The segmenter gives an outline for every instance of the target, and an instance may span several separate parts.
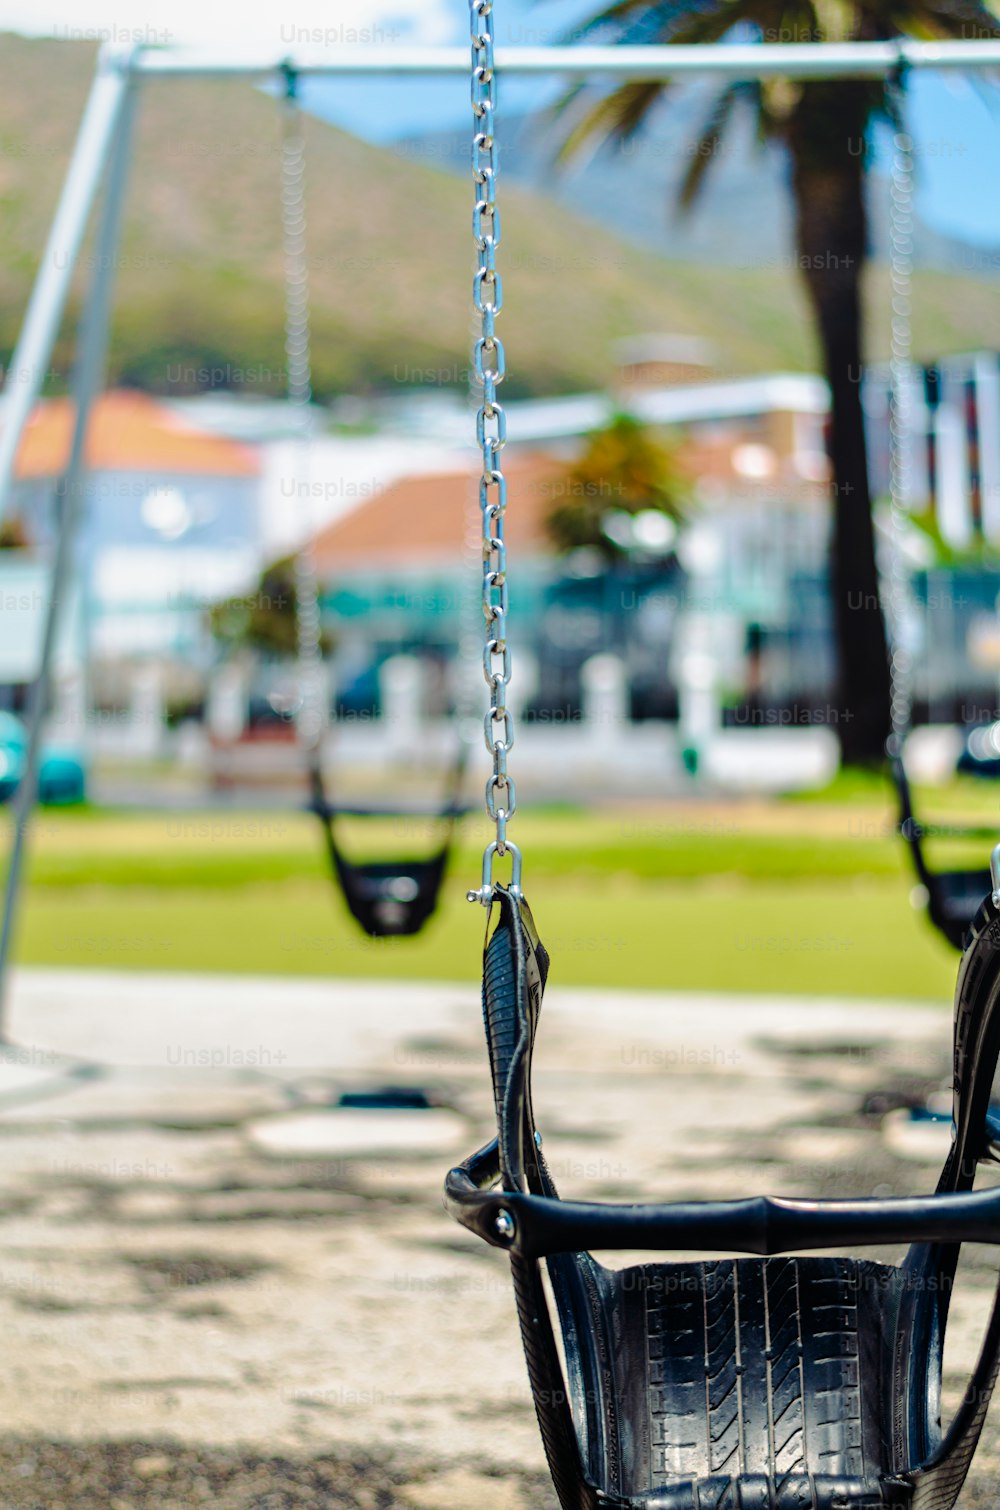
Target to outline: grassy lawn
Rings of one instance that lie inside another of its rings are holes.
[[[556,809],[519,815],[517,836],[525,851],[525,889],[554,960],[553,981],[652,988],[914,997],[946,1002],[953,991],[956,959],[910,904],[911,874],[882,788],[854,781],[811,801],[616,806],[595,815]],[[464,888],[477,879],[486,819],[469,819],[464,828],[440,913],[420,939],[376,942],[362,937],[327,879],[320,833],[312,820],[298,813],[146,814],[84,812],[41,813],[34,833],[16,957],[24,964],[403,978],[476,980],[484,919],[464,902]],[[357,854],[428,849],[429,830],[414,819],[344,825],[344,844]],[[957,788],[935,802],[935,810],[984,818],[983,788]]]

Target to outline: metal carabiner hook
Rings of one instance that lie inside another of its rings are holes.
[[[990,859],[990,869],[992,885],[992,894],[991,899],[994,906],[1000,909],[1000,842],[993,847]]]
[[[494,856],[499,853],[499,843],[493,840],[486,848],[483,857],[482,884],[479,889],[467,891],[467,901],[478,902],[487,908],[492,904],[495,887],[492,876]],[[508,839],[505,843],[505,851],[510,853],[512,858],[512,870],[511,879],[507,889],[512,895],[521,896],[522,858],[520,848],[513,842]]]

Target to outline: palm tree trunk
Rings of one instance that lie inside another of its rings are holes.
[[[833,530],[831,586],[838,657],[837,697],[829,718],[839,736],[843,763],[853,765],[880,762],[889,730],[890,688],[886,637],[880,604],[860,386],[862,356],[861,281],[867,246],[864,183],[865,126],[871,106],[869,85],[839,82],[806,84],[787,128],[792,162],[799,264],[816,318],[831,397],[830,453],[833,494]]]

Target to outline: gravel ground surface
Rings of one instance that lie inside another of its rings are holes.
[[[428,1468],[402,1471],[370,1456],[339,1457],[329,1455],[303,1459],[245,1453],[186,1449],[157,1442],[75,1444],[0,1440],[0,1472],[4,1485],[2,1504],[12,1510],[90,1510],[97,1505],[112,1510],[179,1510],[189,1506],[212,1505],[218,1510],[389,1510],[397,1506],[473,1505],[495,1507],[533,1506],[541,1510],[559,1510],[548,1481],[543,1475],[502,1474],[495,1477],[459,1470],[443,1476]]]
[[[555,1510],[532,1414],[504,1259],[447,1222],[439,1204],[443,1171],[492,1131],[476,988],[26,971],[15,979],[12,1050],[0,1064],[0,1315],[7,1365],[0,1373],[0,1510],[334,1507],[356,1510]],[[829,1195],[915,1192],[931,1188],[943,1155],[940,1128],[911,1120],[905,1108],[948,1084],[950,1013],[923,1006],[551,990],[542,1019],[536,1094],[550,1162],[564,1193],[588,1197],[705,1197],[752,1192]],[[964,1264],[948,1334],[946,1407],[958,1400],[983,1327],[997,1254],[979,1249]],[[437,1110],[406,1113],[330,1109],[340,1094],[388,1084],[424,1089]],[[996,1510],[1000,1413],[995,1409],[960,1510]]]

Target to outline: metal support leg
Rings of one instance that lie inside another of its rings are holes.
[[[3,427],[0,433],[0,522],[4,518],[9,504],[16,457],[24,427],[40,393],[47,372],[87,222],[130,91],[134,88],[125,60],[120,55],[104,54],[100,61],[77,136],[75,147],[6,381],[3,397]]]
[[[73,558],[84,483],[86,433],[93,399],[103,381],[115,255],[118,245],[131,141],[131,128],[134,110],[134,87],[127,87],[116,112],[117,132],[111,141],[112,151],[97,236],[95,268],[81,322],[73,383],[74,425],[70,454],[62,483],[62,497],[39,671],[30,698],[25,770],[16,792],[13,841],[4,892],[0,942],[0,1042],[5,1041],[6,974],[12,945],[28,825],[36,797],[42,733],[50,699],[52,664],[66,598],[72,578]]]

